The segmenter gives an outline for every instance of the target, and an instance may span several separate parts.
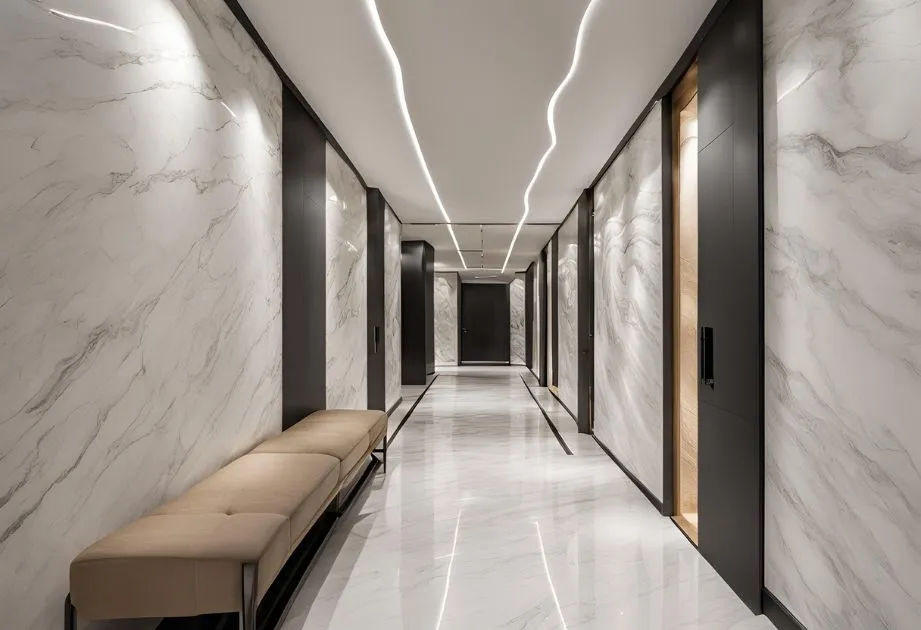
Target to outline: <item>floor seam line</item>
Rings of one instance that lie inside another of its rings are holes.
[[[549,427],[566,454],[571,456],[573,453],[564,440],[558,429],[549,416],[547,412],[541,404],[531,389],[524,377],[524,375],[520,375],[522,382],[533,400],[540,410]]]
[[[387,449],[391,446],[399,433],[423,398],[435,382],[440,375],[436,374],[420,395],[414,402],[393,433],[387,442]]]

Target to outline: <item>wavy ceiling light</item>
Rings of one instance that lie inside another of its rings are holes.
[[[422,151],[409,111],[406,99],[401,65],[382,23],[376,0],[364,0],[376,33],[389,59],[393,71],[396,89],[405,124],[409,133],[415,151],[434,199],[446,222],[447,227],[464,269],[468,268],[455,234],[452,223],[438,192]]]
[[[560,97],[575,75],[581,56],[586,28],[590,20],[593,10],[600,0],[591,0],[586,8],[579,26],[570,67],[568,72],[550,99],[547,110],[547,123],[551,138],[551,144],[543,155],[538,163],[536,170],[524,194],[524,210],[523,215],[516,229],[501,271],[505,273],[515,245],[522,229],[530,213],[530,197],[538,179],[549,157],[557,145],[557,136],[555,124],[555,108]]]

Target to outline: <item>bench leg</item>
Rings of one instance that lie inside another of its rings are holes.
[[[242,568],[242,609],[239,615],[239,630],[256,630],[257,588],[257,564],[244,564]]]
[[[387,458],[388,444],[386,434],[383,439],[382,448],[378,449],[375,449],[372,451],[375,455],[380,454],[381,457],[379,459],[382,465],[382,472],[386,475],[387,467]]]
[[[65,621],[65,630],[77,630],[77,619],[76,610],[72,603],[70,594],[68,594],[65,599],[65,609],[64,613]]]

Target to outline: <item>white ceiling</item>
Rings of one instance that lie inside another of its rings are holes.
[[[421,147],[447,212],[455,223],[518,223],[524,210],[523,194],[551,140],[546,121],[548,101],[570,68],[578,27],[590,0],[377,0],[382,22],[402,66],[408,106]],[[373,28],[366,0],[240,0],[244,8],[277,59],[337,139],[370,186],[379,187],[404,223],[442,222],[402,118],[391,66]],[[581,190],[590,184],[693,37],[715,0],[596,0],[587,27],[580,65],[556,107],[558,142],[533,190],[529,221],[559,223],[571,209]],[[524,230],[508,269],[522,271],[546,243],[531,235],[540,230]],[[458,259],[445,227],[432,231],[431,240],[446,266]],[[514,227],[504,230],[506,242],[486,249],[507,251]]]

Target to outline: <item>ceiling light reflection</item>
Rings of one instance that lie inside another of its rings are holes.
[[[111,28],[125,33],[134,34],[135,31],[112,23],[84,16],[69,13],[56,9],[47,9],[48,12],[59,17],[100,26]]]
[[[512,239],[503,267],[503,273],[507,266],[513,250],[522,228],[525,223],[530,212],[530,196],[547,160],[557,145],[557,136],[555,124],[555,112],[556,104],[575,74],[580,60],[583,46],[585,31],[595,6],[600,3],[600,0],[591,0],[586,8],[578,29],[571,65],[568,72],[550,99],[547,110],[547,122],[551,137],[551,144],[538,163],[536,170],[524,194],[524,212]]]
[[[554,601],[564,630],[569,630],[565,620],[553,581],[551,577],[550,572],[540,528],[539,522],[534,522],[537,532],[540,550],[545,572],[550,588],[552,596]]]
[[[393,71],[398,98],[403,117],[415,151],[434,199],[446,222],[451,237],[464,268],[468,268],[454,232],[451,220],[440,197],[424,157],[407,105],[401,65],[382,23],[376,0],[365,0],[374,29],[387,55]]]

